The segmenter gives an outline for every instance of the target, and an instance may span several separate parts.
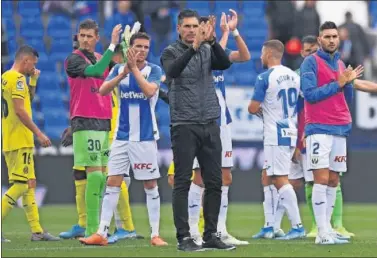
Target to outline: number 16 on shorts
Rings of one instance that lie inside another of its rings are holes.
[[[346,163],[347,159],[347,154],[346,137],[331,135],[319,134],[309,135],[306,139],[307,157],[308,170],[327,168],[332,171],[341,172],[347,172],[347,167]]]

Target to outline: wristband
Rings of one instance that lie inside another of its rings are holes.
[[[33,77],[35,78],[31,77],[30,76],[29,85],[29,86],[34,87],[37,85],[37,78]]]
[[[240,35],[238,29],[234,29],[236,30],[232,31],[232,35],[235,37],[236,37]]]
[[[115,51],[115,46],[116,48],[115,44],[113,44],[111,43],[108,48],[110,50],[113,52]]]

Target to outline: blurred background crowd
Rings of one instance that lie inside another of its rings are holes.
[[[2,19],[2,72],[11,67],[15,52],[20,45],[29,44],[38,50],[40,57],[38,67],[42,72],[37,88],[37,96],[33,102],[33,120],[53,139],[58,139],[69,123],[68,115],[69,89],[62,63],[72,50],[72,35],[77,32],[78,25],[83,19],[92,18],[100,24],[100,42],[97,46],[97,51],[102,53],[109,43],[111,31],[115,24],[132,25],[136,21],[142,22],[142,29],[152,36],[152,42],[148,60],[159,65],[159,58],[162,51],[168,44],[177,39],[176,25],[178,12],[184,8],[196,9],[200,15],[215,14],[219,23],[221,13],[233,8],[239,15],[239,31],[247,43],[253,58],[247,63],[233,66],[225,72],[226,84],[244,87],[253,87],[257,74],[263,70],[260,63],[261,46],[265,40],[273,38],[281,40],[286,46],[285,64],[293,69],[297,69],[302,61],[300,55],[300,39],[307,34],[317,35],[320,23],[330,19],[340,27],[341,44],[340,49],[344,62],[353,66],[364,64],[366,68],[365,78],[372,79],[377,73],[377,1],[241,1],[141,1],[32,1],[1,1]],[[168,106],[160,102],[157,107],[157,117],[162,136],[169,136],[169,121]],[[236,49],[235,40],[231,36],[227,48]],[[219,25],[216,34],[221,35]]]

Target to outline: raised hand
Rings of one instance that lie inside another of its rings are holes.
[[[238,23],[238,16],[237,12],[232,9],[229,9],[229,11],[230,11],[232,15],[228,15],[228,24],[230,31],[234,31],[237,27]]]
[[[111,43],[115,45],[117,45],[119,43],[120,39],[120,35],[122,31],[122,26],[123,25],[119,24],[117,25],[116,25],[113,29],[111,37]]]
[[[211,16],[210,15],[209,20],[206,24],[205,31],[205,36],[204,40],[207,41],[212,41],[214,40],[214,36],[216,20],[215,16]]]
[[[225,13],[223,12],[221,16],[220,25],[220,27],[223,33],[225,32],[229,32],[230,28],[229,30],[229,26],[227,21],[227,17]]]
[[[205,37],[206,24],[204,22],[200,22],[202,23],[199,26],[198,33],[197,33],[193,43],[193,47],[196,51],[200,46],[203,41],[204,41]]]
[[[137,68],[137,59],[140,53],[141,52],[136,52],[136,50],[135,50],[131,48],[130,48],[127,53],[127,56],[128,60],[127,65],[130,70]]]

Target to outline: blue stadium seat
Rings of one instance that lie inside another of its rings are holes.
[[[56,125],[58,126],[48,125],[46,123],[44,130],[44,131],[50,139],[55,140],[60,140],[61,136],[64,131],[68,126],[68,122],[64,125]]]
[[[101,42],[98,42],[96,46],[95,51],[102,54],[104,50],[103,46]]]
[[[191,9],[195,9],[193,10],[202,9],[210,9],[209,1],[186,1],[186,7],[184,8]]]
[[[47,34],[55,39],[58,38],[63,38],[70,37],[72,34],[72,29],[71,22],[70,18],[65,16],[59,15],[51,15],[50,18],[47,28]]]
[[[41,8],[40,1],[36,0],[34,2],[34,0],[32,1],[18,1],[18,10],[19,14],[23,17],[28,17],[39,16],[41,13]]]
[[[234,10],[238,13],[240,9],[240,5],[239,5],[238,1],[216,1],[215,4],[215,13],[217,14],[221,14],[221,12],[225,12],[226,14],[230,14],[229,9],[233,9]]]
[[[9,17],[2,17],[2,22],[5,26],[4,27],[4,31],[5,29],[8,40],[10,39],[14,39],[16,36],[17,32],[13,18]]]
[[[21,20],[20,32],[21,36],[26,37],[43,37],[44,35],[44,30],[42,22],[40,17],[29,18],[25,17]]]
[[[37,91],[38,95],[41,91],[40,97],[43,98],[42,92],[46,92],[51,91],[58,93],[57,94],[61,92],[60,87],[58,79],[55,72],[50,72],[44,71],[46,72],[41,72],[40,78],[38,79],[37,86]]]
[[[72,51],[72,42],[69,37],[69,39],[67,40],[63,40],[65,41],[59,40],[57,40],[53,41],[50,51],[50,60],[54,62],[60,61],[64,61]]]
[[[2,17],[12,18],[14,13],[13,8],[13,2],[11,1],[3,1],[5,0],[1,1],[1,7],[2,13]]]
[[[9,55],[13,58],[14,58],[14,55],[18,48],[18,44],[16,40],[13,37],[12,39],[8,39],[7,43],[8,51]]]
[[[265,7],[265,1],[253,1],[255,0],[251,1],[243,0],[242,2],[242,6],[244,10],[247,9],[264,9]]]

